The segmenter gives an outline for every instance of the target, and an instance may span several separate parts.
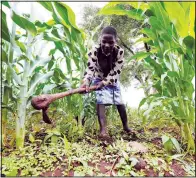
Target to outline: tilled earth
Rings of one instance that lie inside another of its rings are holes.
[[[30,143],[26,144],[26,150],[22,152],[18,152],[14,154],[8,149],[2,152],[3,161],[2,162],[2,174],[9,176],[9,167],[6,161],[9,156],[17,170],[17,176],[40,176],[47,177],[52,176],[56,177],[73,176],[146,176],[151,177],[156,176],[175,176],[179,177],[188,176],[194,176],[195,172],[195,155],[186,154],[181,154],[174,151],[170,156],[164,149],[161,138],[157,133],[157,129],[153,129],[144,132],[144,130],[137,130],[136,136],[130,135],[120,132],[120,134],[113,136],[109,143],[108,141],[101,140],[96,136],[89,136],[87,133],[80,142],[74,143],[52,145],[35,142],[34,144]],[[46,134],[41,134],[36,136],[41,138],[37,140],[43,140]]]

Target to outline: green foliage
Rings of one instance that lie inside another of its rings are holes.
[[[23,17],[22,17],[18,15],[13,11],[12,10],[13,15],[12,13],[12,20],[19,26],[30,33],[31,35],[36,36],[37,32],[35,25],[31,22]]]
[[[141,30],[148,36],[149,40],[145,40],[151,47],[150,53],[141,52],[131,57],[131,59],[135,58],[138,60],[144,59],[149,68],[153,71],[153,86],[157,91],[157,93],[149,96],[141,101],[140,107],[146,103],[150,104],[145,113],[146,116],[156,117],[155,112],[159,113],[163,111],[169,113],[172,119],[173,117],[178,124],[178,125],[186,130],[184,139],[187,141],[188,145],[187,149],[195,149],[194,142],[191,133],[192,128],[194,124],[194,104],[192,101],[192,96],[194,91],[192,83],[191,83],[194,76],[194,59],[195,57],[193,37],[187,36],[193,32],[193,26],[187,25],[194,22],[194,17],[191,15],[196,11],[192,7],[193,3],[182,4],[178,2],[171,3],[171,2],[162,3],[156,2],[150,2],[143,12],[145,18],[144,23],[147,23],[152,27]],[[111,2],[103,8],[103,10],[99,13],[106,14],[114,14],[121,15],[127,13],[126,9],[119,11],[115,11],[121,6],[116,3]],[[147,3],[135,3],[132,5],[135,10],[142,10],[139,8],[141,4],[145,5]],[[178,11],[172,11],[173,7],[177,7]],[[145,14],[146,8],[148,9],[148,13]],[[161,119],[160,114],[157,118]],[[152,59],[156,56],[156,60]],[[180,16],[177,14],[181,12]],[[130,18],[136,18],[135,16]],[[133,10],[129,10],[134,12]]]
[[[6,15],[1,9],[2,17],[2,28],[3,26],[2,31],[2,38],[7,41],[10,42],[9,30],[8,29],[6,19]]]
[[[167,153],[171,154],[174,147],[177,151],[179,152],[177,153],[181,153],[181,149],[179,144],[177,140],[175,138],[171,138],[165,135],[163,135],[162,138],[162,142],[166,151],[167,151]]]
[[[14,8],[9,9],[12,14],[11,18],[13,21],[12,34],[6,33],[3,38],[3,62],[4,60],[3,67],[4,71],[3,80],[6,84],[8,80],[8,86],[12,86],[17,94],[16,93],[17,103],[17,112],[16,141],[17,147],[22,147],[24,142],[25,130],[24,125],[25,127],[26,109],[29,106],[32,95],[41,94],[43,90],[46,91],[59,85],[67,84],[65,83],[65,73],[69,74],[69,78],[66,78],[70,82],[72,83],[72,62],[75,63],[78,69],[82,68],[85,58],[85,53],[86,51],[83,45],[84,36],[82,31],[78,29],[75,23],[74,14],[72,10],[68,6],[63,3],[52,3],[42,2],[41,4],[48,8],[48,10],[52,11],[52,15],[53,19],[47,22],[42,23],[38,21],[32,22],[32,17],[21,16],[16,13]],[[47,57],[42,57],[43,46],[47,44],[47,40],[50,44],[54,43],[55,48],[50,50]],[[13,101],[10,94],[6,93],[6,86],[5,88],[4,97],[5,105],[10,105]],[[63,58],[66,65],[66,71],[58,66],[58,60],[62,60]],[[3,12],[4,31],[8,31],[6,20],[6,14]],[[57,50],[61,51],[62,56],[57,55]],[[4,118],[6,118],[7,112],[5,107]],[[16,39],[15,37],[16,27],[18,34]],[[20,32],[20,28],[26,31]],[[57,11],[53,10],[55,5]],[[67,14],[61,12],[66,10]],[[8,56],[5,54],[8,53]],[[77,80],[78,84],[79,80]]]

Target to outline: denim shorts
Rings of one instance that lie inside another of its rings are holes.
[[[122,100],[121,92],[120,87],[120,83],[118,80],[116,83],[112,85],[108,85],[103,87],[100,89],[95,91],[96,94],[96,98],[97,104],[111,105],[115,104],[113,105],[120,105],[124,104]],[[93,86],[94,85],[95,85],[101,81],[101,79],[97,78],[92,81]]]

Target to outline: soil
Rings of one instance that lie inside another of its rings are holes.
[[[186,176],[186,172],[184,170],[181,165],[174,160],[173,162],[172,160],[172,164],[171,167],[173,174],[174,172],[175,177],[182,177]],[[168,172],[165,172],[164,176],[169,177],[174,176]]]
[[[88,162],[88,166],[94,167],[97,165],[99,172],[100,173],[106,176],[113,176],[117,175],[117,170],[115,170],[115,166],[119,161],[121,159],[117,159],[115,163],[113,162],[107,162],[104,160],[100,160],[100,162],[96,163]],[[134,166],[134,167],[137,173],[137,171],[142,171],[145,173],[145,177],[157,177],[159,176],[159,172],[154,170],[153,167],[148,167],[149,164],[141,157],[142,158],[137,158],[139,162]],[[163,176],[168,177],[174,177],[172,176],[179,177],[183,177],[187,175],[181,164],[175,160],[173,160],[171,165],[170,165],[173,175],[169,172],[165,171]],[[44,172],[39,176],[44,177],[61,177],[65,176],[63,172],[68,168],[61,166],[63,167],[58,167],[53,171],[48,171]],[[140,139],[136,140],[138,141],[133,141],[131,136],[125,136],[127,137],[127,141],[129,141],[129,144],[133,147],[135,146],[138,150],[140,147],[139,153],[142,149],[143,150],[145,151],[141,151],[145,154],[150,152],[150,150],[143,145]],[[103,146],[103,153],[106,148],[105,147],[112,143],[113,143],[114,140],[109,137],[105,140],[102,140],[98,138],[101,142],[99,146]],[[150,142],[154,144],[155,147],[159,147],[162,148],[162,141],[160,137],[155,137],[151,139],[150,138]],[[74,171],[72,168],[67,174],[67,176],[72,177],[74,176]],[[45,133],[40,133],[36,135],[36,138],[43,138],[45,135]],[[72,163],[73,168],[74,167],[78,167],[82,164],[79,162],[76,162]],[[153,132],[157,132],[157,128],[153,128],[155,129],[152,129]],[[191,159],[195,160],[195,155],[194,155],[190,157],[192,158]],[[160,167],[162,163],[159,161],[158,163]],[[140,130],[139,133],[143,133],[143,130]],[[96,172],[94,172],[94,176],[96,176]],[[20,174],[20,169],[19,171],[19,176]],[[88,176],[90,175],[86,175],[84,176]],[[38,150],[39,152],[39,147]],[[3,155],[6,156],[8,155]],[[67,158],[62,158],[65,159]],[[112,172],[111,170],[112,167]]]
[[[156,172],[152,169],[154,168],[149,168],[151,169],[145,169],[144,171],[147,177],[158,177],[158,172]]]
[[[162,139],[158,137],[151,139],[151,143],[156,144],[154,145],[161,146],[162,144]]]

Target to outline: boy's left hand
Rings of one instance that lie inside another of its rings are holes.
[[[104,85],[102,80],[101,83],[100,81],[97,85],[97,88],[95,89],[99,89],[103,87]]]

